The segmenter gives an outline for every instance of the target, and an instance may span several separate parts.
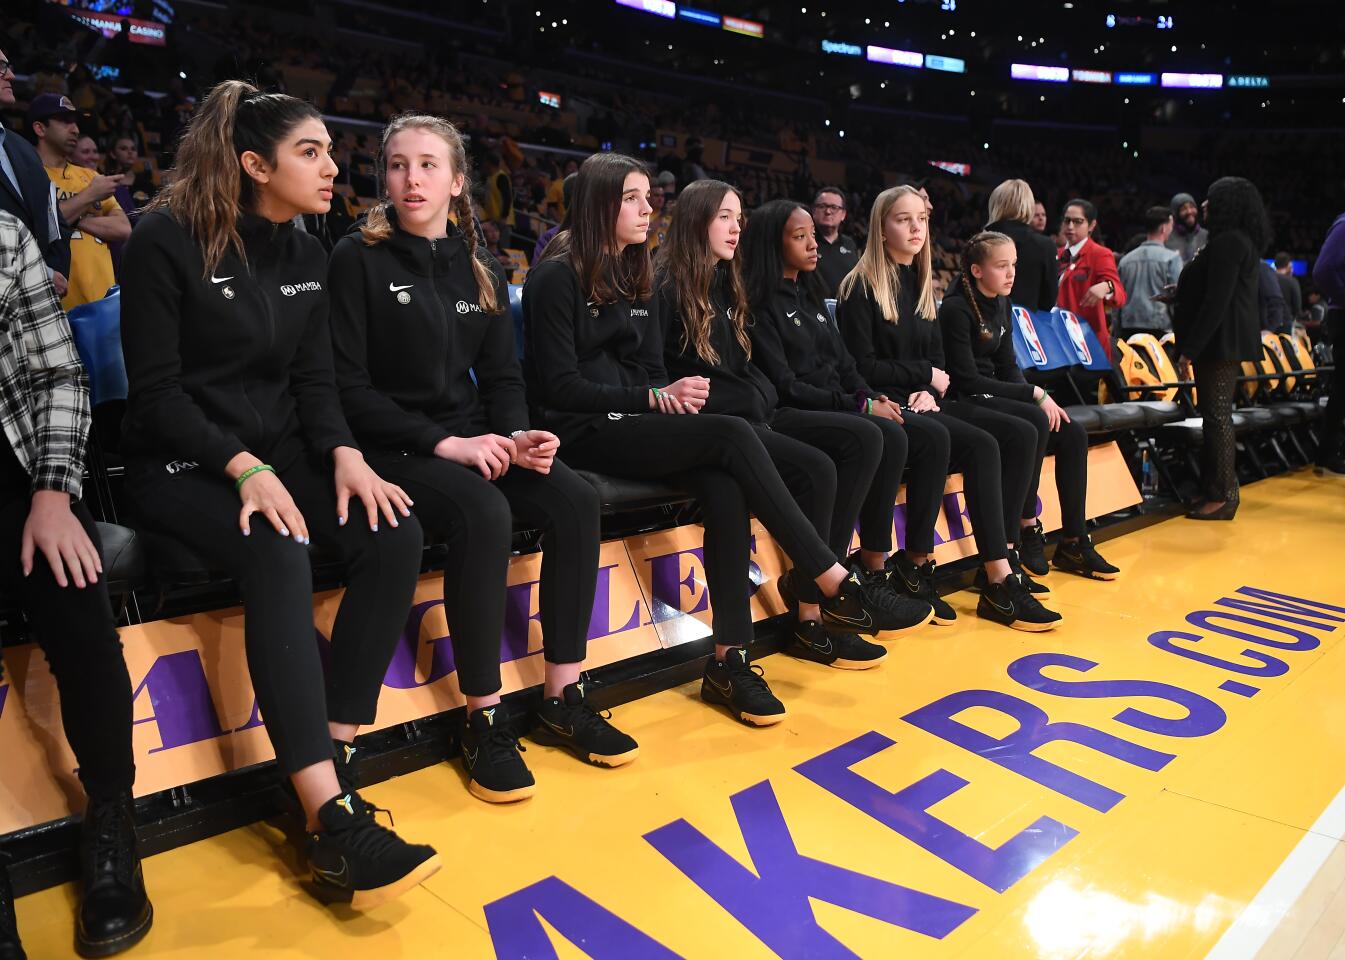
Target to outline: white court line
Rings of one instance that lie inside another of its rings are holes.
[[[1206,960],[1253,960],[1336,847],[1345,837],[1345,788],[1328,806],[1301,840],[1207,955]]]

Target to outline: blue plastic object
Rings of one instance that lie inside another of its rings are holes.
[[[69,311],[68,318],[78,352],[88,372],[91,388],[91,405],[95,407],[106,402],[126,399],[128,395],[128,384],[120,334],[120,300],[119,287],[114,285],[103,299],[80,305]]]

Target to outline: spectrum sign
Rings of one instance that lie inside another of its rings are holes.
[[[865,54],[863,49],[860,45],[841,42],[837,42],[824,39],[819,42],[823,53],[857,57],[861,57]]]

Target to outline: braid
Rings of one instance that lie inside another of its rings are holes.
[[[993,333],[986,324],[975,294],[975,289],[972,278],[965,266],[961,272],[961,280],[966,293],[966,297],[975,315],[977,322],[979,340],[987,341],[993,338]]]
[[[478,288],[479,304],[486,313],[495,314],[502,312],[503,306],[497,302],[497,294],[494,274],[478,254],[479,239],[469,194],[470,184],[468,180],[464,179],[463,191],[453,200],[452,209],[454,217],[465,240],[469,259]]]

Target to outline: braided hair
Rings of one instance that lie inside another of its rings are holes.
[[[396,134],[413,129],[425,130],[441,137],[449,147],[449,162],[453,171],[463,176],[462,190],[451,202],[450,213],[464,239],[478,290],[478,305],[488,314],[501,314],[507,305],[498,301],[495,276],[485,259],[478,255],[480,240],[470,198],[471,182],[468,172],[465,146],[461,135],[453,124],[439,117],[409,113],[394,117],[383,130],[377,167],[380,177],[386,177],[387,145]],[[370,209],[360,230],[364,243],[371,246],[391,238],[393,234],[389,213],[393,206],[390,199],[385,199]]]
[[[1003,233],[992,231],[981,231],[973,236],[966,244],[961,256],[960,269],[960,280],[965,296],[977,319],[979,340],[988,341],[994,337],[994,332],[986,322],[977,300],[975,280],[971,272],[972,266],[984,264],[989,258],[993,248],[1007,243],[1012,244],[1012,239]]]

